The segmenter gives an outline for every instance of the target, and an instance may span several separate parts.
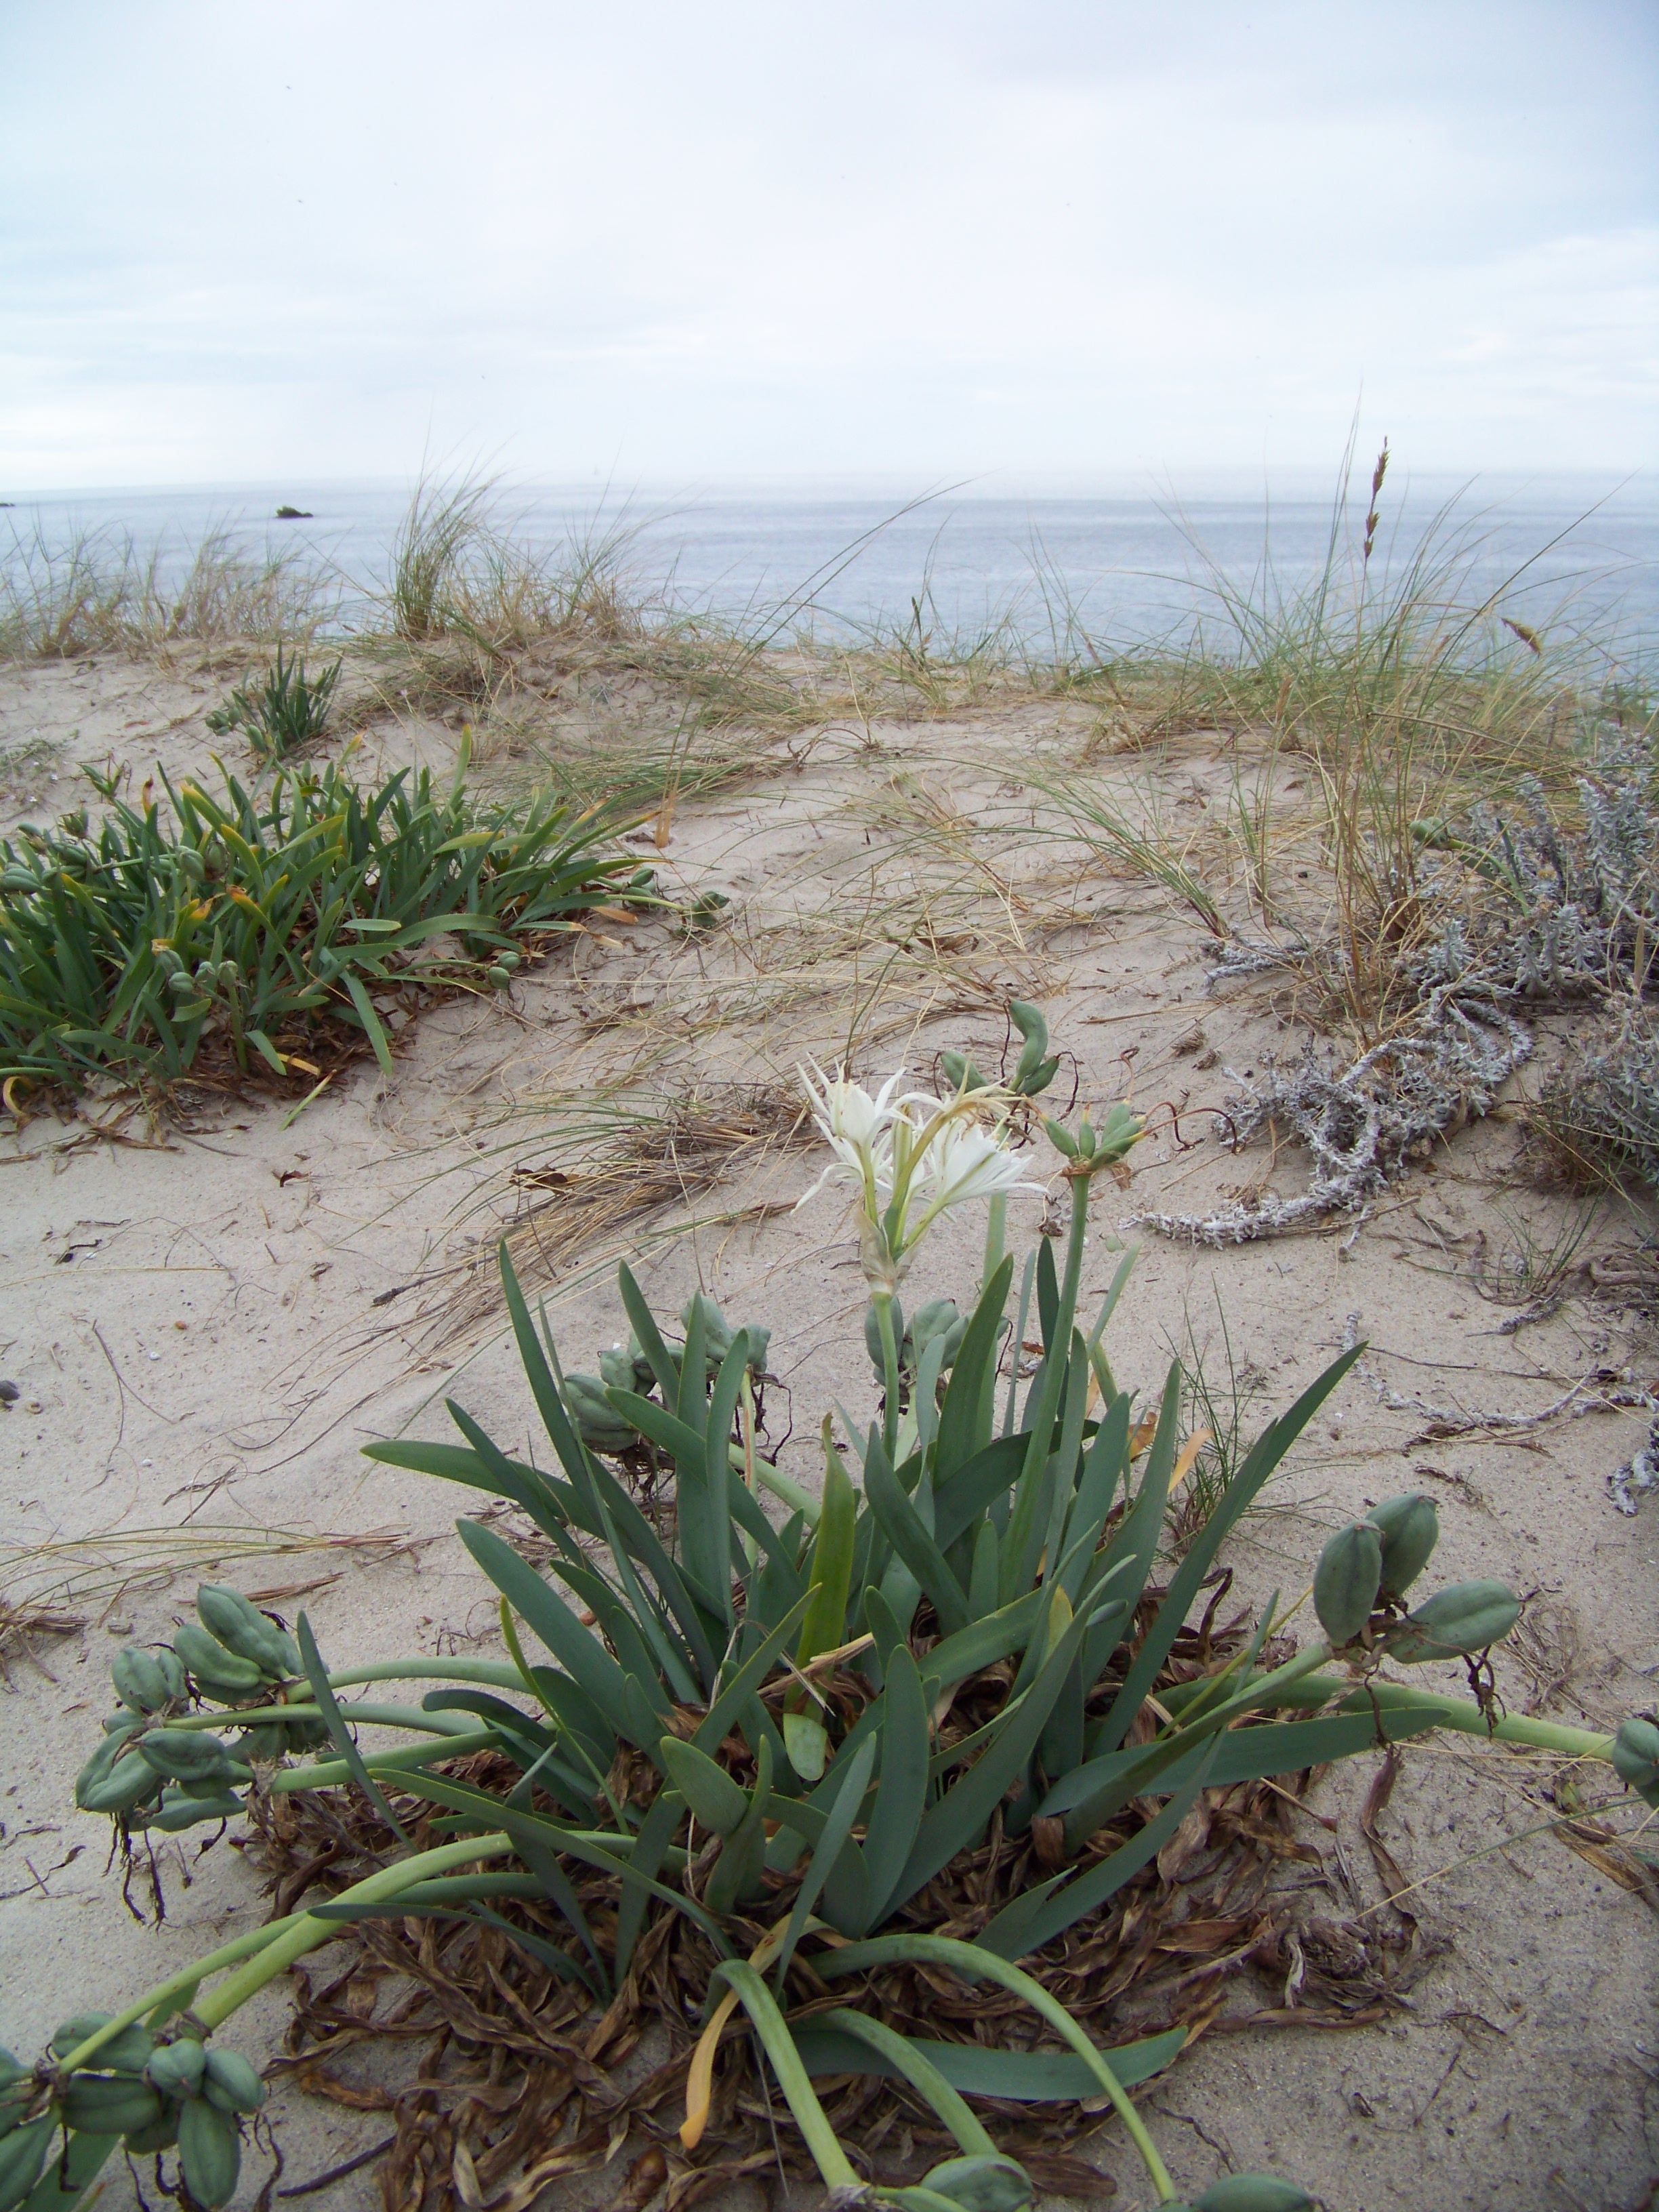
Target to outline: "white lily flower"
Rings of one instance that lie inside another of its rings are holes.
[[[841,1073],[832,1079],[812,1062],[811,1074],[805,1066],[798,1071],[811,1104],[816,1127],[836,1158],[797,1204],[803,1206],[830,1182],[851,1182],[863,1194],[866,1212],[872,1218],[892,1192],[892,1124],[902,1117],[903,1105],[893,1103],[893,1096],[904,1071],[901,1069],[873,1095]]]
[[[1006,1148],[1006,1124],[983,1127],[981,1118],[992,1100],[988,1089],[944,1100],[920,1091],[895,1097],[902,1069],[873,1094],[841,1074],[832,1079],[816,1068],[800,1071],[818,1130],[836,1157],[799,1203],[803,1205],[831,1181],[853,1183],[860,1191],[863,1216],[860,1246],[864,1271],[874,1291],[890,1296],[909,1266],[915,1245],[935,1220],[958,1205],[1021,1189],[1041,1191],[1043,1186],[1021,1176],[1022,1163]]]
[[[1045,1187],[1022,1176],[1023,1162],[1000,1142],[999,1134],[959,1120],[946,1123],[918,1163],[927,1221],[962,1204],[1018,1190],[1040,1193]]]

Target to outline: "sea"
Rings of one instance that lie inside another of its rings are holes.
[[[1652,672],[1659,635],[1659,474],[1460,477],[1391,471],[1384,482],[1370,564],[1360,561],[1370,485],[1369,466],[1341,502],[1328,479],[1212,472],[1183,480],[946,483],[805,480],[617,484],[524,481],[495,483],[485,502],[493,526],[551,556],[610,542],[641,597],[780,639],[810,631],[821,641],[908,629],[932,650],[961,649],[996,629],[1040,651],[1062,641],[1106,655],[1202,635],[1213,650],[1239,645],[1250,623],[1312,590],[1338,550],[1339,591],[1388,594],[1414,577],[1452,613],[1483,609],[1522,625],[1550,646],[1588,653],[1616,678]],[[179,572],[203,537],[220,531],[252,557],[282,550],[333,581],[341,628],[371,627],[413,488],[408,482],[294,480],[15,495],[0,504],[0,568],[60,551],[88,533],[156,556],[164,576]],[[300,519],[277,520],[279,504],[305,510]]]

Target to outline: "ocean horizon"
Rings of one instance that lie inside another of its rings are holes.
[[[1310,471],[1173,472],[1161,488],[1146,477],[996,479],[908,485],[890,477],[658,480],[636,483],[502,478],[490,493],[494,524],[538,551],[616,537],[635,588],[661,604],[767,632],[849,635],[918,622],[940,642],[1006,625],[1036,646],[1071,621],[1103,650],[1126,650],[1190,635],[1196,623],[1224,639],[1229,593],[1292,597],[1323,573],[1336,525],[1332,481]],[[1590,647],[1620,671],[1651,666],[1659,635],[1659,479],[1583,472],[1464,477],[1395,468],[1385,481],[1371,574],[1376,588],[1401,575],[1427,535],[1455,557],[1449,599],[1462,607],[1486,605],[1559,645]],[[250,555],[283,550],[339,585],[343,627],[367,623],[413,487],[410,479],[312,480],[298,477],[202,484],[13,492],[0,519],[0,562],[64,549],[87,534],[131,542],[168,576],[216,530]],[[1370,478],[1356,469],[1342,526],[1352,538],[1363,524]],[[276,520],[279,503],[309,511],[299,520]]]

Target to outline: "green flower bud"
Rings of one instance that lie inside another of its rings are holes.
[[[1385,1501],[1370,1510],[1364,1518],[1382,1534],[1382,1565],[1380,1593],[1384,1599],[1399,1600],[1425,1568],[1437,1545],[1439,1534],[1437,1507],[1431,1498],[1410,1492]]]
[[[1450,1586],[1431,1597],[1385,1639],[1389,1655],[1403,1664],[1439,1661],[1482,1651],[1507,1636],[1519,1616],[1520,1603],[1506,1586],[1495,1581],[1481,1580]]]
[[[1334,1647],[1340,1648],[1352,1641],[1365,1625],[1376,1601],[1382,1576],[1382,1540],[1379,1530],[1366,1522],[1358,1521],[1338,1531],[1323,1547],[1315,1571],[1312,1601],[1320,1622]]]

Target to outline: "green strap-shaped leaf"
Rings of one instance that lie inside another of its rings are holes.
[[[592,1471],[589,1457],[571,1423],[520,1285],[505,1238],[498,1248],[503,1291],[518,1352],[545,1430],[561,1463],[578,1492],[585,1492]]]
[[[1006,1255],[988,1279],[962,1340],[941,1411],[934,1459],[935,1490],[941,1490],[947,1480],[965,1470],[989,1443],[989,1396],[985,1387],[987,1372],[994,1372],[1003,1314],[1012,1278],[1013,1261]]]
[[[757,1781],[738,1825],[723,1839],[721,1850],[705,1886],[705,1901],[711,1911],[721,1916],[731,1914],[738,1904],[755,1895],[762,1887],[767,1838],[765,1824],[770,1808],[774,1754],[769,1742],[763,1740],[757,1755]]]
[[[1185,1787],[1133,1838],[1104,1860],[1063,1886],[1043,1884],[1042,1894],[1032,1893],[1015,1899],[982,1931],[977,1941],[986,1948],[1012,1959],[1036,1951],[1079,1919],[1098,1908],[1155,1856],[1173,1834],[1211,1775],[1205,1760],[1214,1756],[1212,1745],[1195,1764]]]
[[[1206,1776],[1209,1787],[1283,1775],[1360,1754],[1382,1742],[1408,1739],[1438,1723],[1436,1709],[1408,1703],[1314,1720],[1229,1729],[1216,1737],[1213,1760]],[[1054,1787],[1038,1810],[1045,1814],[1066,1813],[1132,1770],[1147,1752],[1145,1745],[1088,1761]],[[1158,1790],[1179,1789],[1205,1755],[1201,1743],[1187,1750],[1157,1777]]]
[[[1100,1559],[1100,1575],[1114,1574],[1131,1563],[1117,1586],[1127,1595],[1132,1611],[1147,1579],[1163,1528],[1170,1480],[1178,1450],[1181,1377],[1178,1364],[1171,1363],[1160,1405],[1158,1420],[1135,1502]],[[1115,1625],[1091,1638],[1085,1649],[1084,1662],[1087,1686],[1092,1688],[1121,1639],[1121,1628]]]
[[[601,1527],[590,1525],[574,1490],[525,1462],[505,1460],[509,1479],[506,1486],[477,1452],[466,1448],[416,1441],[378,1440],[362,1447],[363,1455],[379,1462],[455,1481],[495,1495],[507,1495],[532,1517],[542,1532],[550,1537],[560,1526],[562,1515],[597,1536],[603,1533]]]
[[[1048,1593],[1041,1589],[1030,1591],[1010,1605],[974,1621],[956,1634],[944,1638],[927,1655],[927,1673],[946,1688],[1014,1652],[1024,1650],[1048,1602]]]
[[[652,1370],[666,1404],[677,1401],[680,1379],[649,1306],[629,1268],[624,1264],[618,1268],[618,1282],[628,1317]]]
[[[788,1966],[811,1914],[843,1850],[857,1850],[849,1840],[851,1829],[862,1807],[875,1760],[877,1743],[872,1736],[848,1759],[837,1759],[836,1771],[840,1778],[839,1787],[793,1905],[777,1963],[775,1979],[777,1989],[783,1990]]]
[[[384,1074],[389,1080],[394,1077],[395,1072],[386,1035],[359,975],[347,968],[341,978],[355,1007]]]
[[[729,1836],[739,1826],[749,1808],[749,1796],[732,1776],[696,1745],[666,1735],[660,1742],[663,1762],[672,1784],[702,1826],[721,1837]]]
[[[722,1689],[692,1738],[699,1748],[712,1754],[771,1672],[787,1641],[798,1626],[808,1600],[805,1595],[766,1635]]]
[[[1031,1686],[995,1740],[989,1744],[969,1773],[924,1815],[916,1839],[888,1902],[887,1911],[895,1911],[963,1850],[977,1843],[1008,1785],[1024,1770],[1050,1709],[1086,1632],[1086,1620],[1079,1615],[1058,1638]]]
[[[1001,1496],[1018,1475],[1025,1455],[1026,1438],[1021,1434],[997,1438],[958,1468],[947,1480],[936,1481],[934,1494],[934,1537],[945,1551],[959,1536],[975,1528],[991,1504]]]
[[[368,1772],[343,1717],[305,1612],[301,1613],[296,1622],[297,1639],[306,1674],[325,1727],[352,1780],[399,1841],[407,1846],[410,1839]]]
[[[929,1773],[929,1712],[916,1662],[907,1647],[901,1646],[890,1654],[884,1693],[885,1713],[880,1736],[882,1763],[878,1791],[866,1833],[864,1855],[869,1881],[869,1925],[878,1923],[902,1872],[925,1809]]]
[[[579,1686],[599,1708],[614,1735],[628,1737],[654,1759],[659,1729],[651,1728],[647,1741],[641,1741],[626,1694],[627,1679],[623,1670],[539,1575],[499,1534],[464,1518],[456,1524],[462,1540],[478,1565]]]
[[[1146,1698],[1190,1609],[1219,1546],[1313,1416],[1364,1352],[1361,1345],[1334,1361],[1285,1413],[1263,1432],[1192,1546],[1170,1585],[1164,1605],[1139,1650],[1095,1744],[1098,1750],[1115,1749]]]
[[[1119,1480],[1127,1480],[1130,1403],[1127,1394],[1120,1394],[1105,1410],[1089,1449],[1062,1543],[1067,1563],[1064,1571],[1067,1594],[1075,1606],[1097,1543],[1114,1504]]]
[[[888,2062],[887,2072],[907,2080],[933,2108],[965,2154],[998,2155],[993,2139],[930,2055],[930,2047],[904,2038],[884,2024],[849,2008],[838,2007],[812,2016],[811,2033],[839,2031]],[[798,2030],[796,2043],[810,2071],[825,2069],[814,2068]]]
[[[865,1463],[866,1494],[881,1527],[899,1558],[933,1601],[942,1626],[951,1634],[968,1626],[967,1597],[946,1563],[939,1547],[893,1474],[884,1450],[873,1433]]]
[[[907,2039],[909,2051],[923,2054],[951,2086],[963,2093],[1018,2102],[1055,2102],[1092,2099],[1101,2092],[1097,2077],[1081,2058],[1069,2053],[1002,2051],[979,2045]],[[839,2014],[825,2011],[802,2021],[793,2030],[797,2049],[812,2074],[867,2073],[895,2078],[902,2071],[864,2040],[827,2024]],[[1174,2062],[1186,2039],[1186,2030],[1177,2029],[1109,2051],[1106,2055],[1119,2081],[1127,2087],[1151,2078]]]
[[[625,1980],[634,1949],[642,1929],[651,1893],[648,1885],[657,1875],[667,1854],[672,1838],[686,1808],[676,1790],[664,1789],[653,1801],[628,1854],[629,1872],[623,1881],[617,1910],[613,1976],[619,1990]]]

